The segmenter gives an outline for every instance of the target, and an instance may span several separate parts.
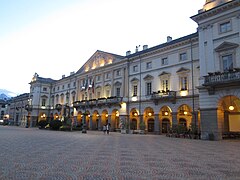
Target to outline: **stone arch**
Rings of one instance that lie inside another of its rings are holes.
[[[111,129],[112,129],[114,130],[119,129],[120,118],[119,117],[120,115],[118,110],[116,109],[114,109],[111,114]]]
[[[92,130],[98,130],[99,128],[99,117],[100,119],[99,113],[96,109],[94,112],[93,110],[92,119]]]
[[[181,104],[183,105],[179,106],[178,110],[177,115],[178,124],[184,124],[185,126],[185,123],[183,123],[183,119],[187,120],[186,121],[186,128],[189,128],[192,122],[192,110],[190,106],[186,104]],[[181,123],[180,121],[181,119]]]
[[[222,123],[222,133],[235,132],[240,132],[240,98],[234,95],[226,95],[228,96],[224,96],[218,101],[217,118],[221,125]]]
[[[109,115],[107,110],[105,108],[102,112],[101,117],[101,126],[106,125],[109,121],[108,122]]]
[[[154,116],[154,112],[153,108],[149,107],[145,108],[143,115],[144,122],[147,130],[149,131],[147,132],[154,132],[154,123],[155,125],[154,118],[155,120]]]
[[[139,120],[140,122],[139,116],[139,112],[136,108],[132,108],[134,109],[131,109],[130,114],[130,129],[135,130],[139,129],[139,122],[140,124]]]
[[[163,133],[168,133],[170,129],[172,126],[172,109],[168,106],[165,106],[161,107],[159,114],[159,116],[160,124],[159,122],[160,128],[160,132]]]

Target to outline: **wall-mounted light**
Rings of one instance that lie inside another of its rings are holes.
[[[152,113],[150,112],[149,111],[148,116],[152,116]]]
[[[188,114],[187,111],[182,112],[185,114],[183,115],[187,115]]]
[[[231,96],[230,94],[230,103],[229,110],[232,111],[234,110],[234,106],[232,105]]]
[[[187,96],[188,95],[188,91],[186,90],[181,90],[180,93],[181,96]]]
[[[137,101],[137,96],[133,96],[132,99],[132,101]]]
[[[134,116],[137,116],[138,115],[136,111],[134,114]]]
[[[116,111],[116,117],[119,117],[119,113],[120,112]]]
[[[165,110],[164,115],[167,116],[168,114],[167,110],[166,112]]]
[[[108,114],[106,114],[105,117],[108,117]]]

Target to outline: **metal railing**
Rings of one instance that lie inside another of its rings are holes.
[[[225,83],[237,81],[240,81],[240,71],[229,71],[225,72],[221,72],[209,73],[209,75],[204,77],[204,85],[209,85],[214,84]]]

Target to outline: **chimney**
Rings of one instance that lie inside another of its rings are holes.
[[[69,73],[71,74],[69,75],[72,75],[76,72],[73,71]]]
[[[167,42],[171,42],[172,41],[172,37],[171,36],[167,36]]]
[[[148,45],[143,45],[143,50],[144,50],[148,49]]]
[[[127,56],[131,54],[131,51],[130,50],[126,52],[126,56]]]
[[[62,78],[65,78],[65,75],[62,75]]]

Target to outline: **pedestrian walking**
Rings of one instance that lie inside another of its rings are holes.
[[[106,133],[106,129],[107,131],[106,125],[103,125],[103,131],[105,135]]]
[[[106,130],[108,135],[109,135],[110,128],[110,124],[109,122],[106,126]]]

